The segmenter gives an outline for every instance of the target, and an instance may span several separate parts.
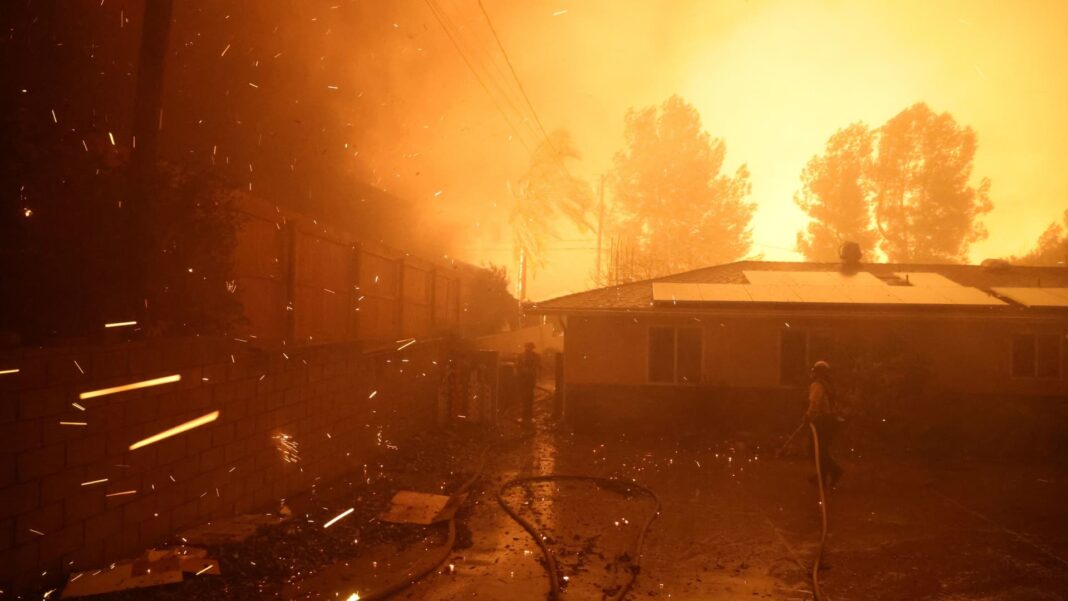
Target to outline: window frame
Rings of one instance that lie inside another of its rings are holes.
[[[704,379],[705,347],[705,328],[701,326],[683,326],[650,324],[646,329],[646,339],[645,343],[646,353],[646,384],[656,386],[672,386],[693,387],[700,386]],[[652,341],[652,333],[653,329],[665,329],[673,331],[672,342],[672,365],[670,381],[656,381],[652,379],[652,355],[650,346]],[[698,381],[680,381],[679,374],[679,330],[686,330],[697,331],[700,349],[698,363],[700,367]]]
[[[1050,381],[1062,379],[1064,374],[1063,364],[1064,356],[1064,335],[1058,333],[1054,334],[1030,332],[1018,332],[1011,334],[1008,355],[1010,377],[1015,380],[1029,380]],[[1056,362],[1057,370],[1056,374],[1047,376],[1038,374],[1040,362],[1039,347],[1039,341],[1040,337],[1053,337],[1056,342]],[[1030,373],[1026,374],[1016,374],[1015,369],[1015,362],[1016,340],[1022,337],[1028,337],[1031,341],[1033,361]]]

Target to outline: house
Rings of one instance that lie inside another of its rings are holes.
[[[1068,324],[1068,267],[1014,267],[1000,260],[979,265],[808,263],[741,261],[648,280],[591,290],[536,303],[535,312],[560,319],[565,330],[566,347],[564,373],[566,414],[577,427],[658,425],[703,427],[712,422],[746,430],[773,419],[779,428],[796,423],[803,411],[809,366],[819,358],[830,361],[840,383],[855,397],[878,397],[887,403],[906,396],[928,402],[1022,399],[1044,404],[1068,398],[1068,359],[1064,350]]]

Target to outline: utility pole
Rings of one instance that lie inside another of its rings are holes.
[[[599,207],[597,229],[596,258],[596,265],[595,270],[597,286],[602,286],[602,271],[601,267],[602,263],[602,242],[604,214],[604,205],[605,173],[600,176],[599,197]]]

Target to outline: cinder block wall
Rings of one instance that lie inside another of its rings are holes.
[[[96,567],[114,560],[135,555],[173,532],[223,516],[261,510],[276,510],[281,499],[308,489],[316,479],[330,480],[375,459],[380,439],[401,443],[407,435],[434,426],[441,346],[422,342],[398,352],[367,354],[350,342],[288,350],[257,350],[239,342],[193,338],[128,343],[105,347],[32,349],[0,355],[0,370],[19,369],[19,373],[0,375],[0,438],[5,450],[0,456],[0,588],[7,590],[55,582],[59,573]],[[78,393],[174,374],[182,376],[178,382],[80,401]],[[214,411],[221,412],[217,421],[130,452],[130,444]],[[299,461],[285,462],[276,437],[285,433],[298,445]],[[106,483],[82,484],[107,478]]]

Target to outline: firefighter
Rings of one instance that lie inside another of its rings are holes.
[[[518,394],[521,406],[523,424],[528,427],[532,424],[533,414],[534,395],[540,364],[540,355],[536,353],[534,343],[529,342],[524,345],[524,352],[520,354],[517,360],[517,384],[519,388]]]
[[[819,447],[819,466],[825,485],[834,488],[845,471],[832,456],[832,447],[841,421],[836,411],[835,393],[832,381],[830,364],[826,361],[821,360],[815,362],[811,370],[811,380],[808,397],[809,405],[805,416],[807,421],[815,426]],[[815,484],[814,477],[810,479]]]

